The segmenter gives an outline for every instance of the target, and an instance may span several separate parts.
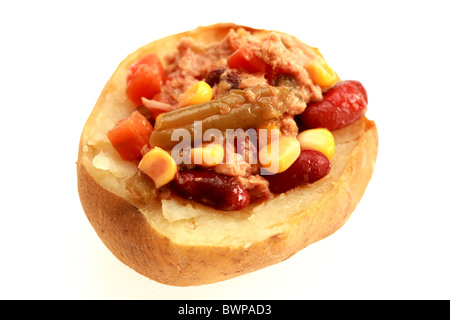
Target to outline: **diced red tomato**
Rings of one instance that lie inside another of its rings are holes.
[[[149,121],[138,111],[134,111],[129,117],[118,121],[114,127],[106,134],[111,143],[118,152],[122,158],[122,159],[130,161],[136,160],[142,157],[142,153],[141,152],[142,148],[149,144],[149,140],[150,136],[153,131],[153,127]]]
[[[141,98],[144,97],[151,100],[155,95],[161,91],[161,87],[165,83],[166,77],[164,69],[160,60],[156,54],[150,54],[143,57],[136,62],[129,68],[129,72],[127,78],[127,85],[126,92],[129,98],[137,105],[142,105]]]
[[[242,69],[251,73],[255,73],[265,71],[265,65],[264,61],[257,56],[254,51],[254,45],[248,44],[243,47],[237,50],[228,58],[227,63],[229,68]]]

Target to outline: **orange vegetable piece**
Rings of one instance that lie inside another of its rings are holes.
[[[166,75],[159,57],[155,54],[150,54],[143,57],[130,66],[127,78],[127,82],[126,95],[137,105],[142,105],[142,98],[151,99],[160,92],[162,87],[166,80]]]
[[[153,127],[149,121],[140,113],[138,111],[134,111],[130,116],[117,122],[115,126],[106,134],[111,143],[118,152],[122,158],[122,159],[130,161],[136,160],[142,157],[141,149],[145,146],[149,144],[149,140],[150,136],[153,131]]]

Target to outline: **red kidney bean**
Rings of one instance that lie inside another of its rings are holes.
[[[354,122],[362,117],[366,113],[368,101],[366,90],[359,81],[350,80],[341,82],[324,94],[323,99],[315,102],[309,103],[304,112],[300,115],[300,119],[303,124],[310,128],[326,128],[329,130],[334,130],[342,128]]]
[[[171,184],[172,189],[178,194],[184,198],[202,203],[220,210],[230,211],[244,209],[250,202],[250,196],[248,191],[232,177],[219,174],[213,171],[205,170],[193,169],[179,172],[174,180]]]
[[[210,71],[208,73],[205,79],[206,84],[207,83],[212,87],[220,82],[220,77],[226,69],[224,68],[216,68],[218,69],[213,69]]]
[[[267,175],[263,176],[269,181],[269,187],[270,191],[276,194],[282,193],[301,185],[312,183],[324,177],[330,172],[331,166],[328,158],[321,152],[313,150],[303,150],[295,162],[284,172],[273,175]]]
[[[225,80],[230,84],[230,89],[239,89],[240,84],[240,80],[239,76],[236,72],[232,71],[231,71],[225,76]]]
[[[221,81],[221,78],[222,74],[227,70],[224,68],[216,68],[218,69],[213,69],[209,71],[205,79],[205,82],[209,84],[212,87],[217,84]],[[239,76],[236,72],[232,71],[230,71],[222,78],[229,83],[230,87],[230,89],[238,89],[240,84],[240,80]]]

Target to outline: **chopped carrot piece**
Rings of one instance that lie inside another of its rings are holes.
[[[139,159],[142,157],[141,149],[149,143],[149,139],[154,127],[151,124],[142,114],[135,110],[129,117],[118,121],[114,127],[106,134],[111,143],[118,152],[122,158],[122,159],[131,161]]]

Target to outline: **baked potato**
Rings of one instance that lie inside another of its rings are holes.
[[[87,218],[107,248],[121,261],[139,273],[155,281],[169,285],[180,286],[201,285],[221,281],[245,274],[283,261],[307,246],[332,234],[345,223],[359,202],[371,178],[377,157],[378,141],[376,125],[362,114],[355,120],[341,128],[330,130],[334,138],[334,151],[330,161],[330,169],[324,177],[317,181],[296,186],[286,191],[274,193],[250,202],[244,207],[234,207],[230,210],[223,210],[207,203],[179,195],[172,191],[170,182],[161,190],[139,169],[140,159],[124,160],[108,137],[108,132],[120,121],[135,111],[139,102],[133,101],[127,93],[127,80],[131,68],[135,62],[149,54],[155,54],[161,58],[163,68],[176,73],[173,54],[180,50],[180,42],[187,38],[192,43],[204,46],[223,41],[230,34],[230,30],[240,30],[235,34],[248,33],[255,41],[269,38],[273,32],[229,24],[217,24],[174,35],[149,43],[125,58],[108,81],[84,127],[80,140],[77,164],[78,189],[81,202]],[[301,96],[307,110],[310,104],[324,99],[324,94],[333,89],[326,85],[318,85],[313,82],[302,87],[303,92],[309,92],[308,97]],[[271,68],[269,73],[267,68],[261,71],[268,82],[275,82],[274,69],[283,74],[287,71]],[[302,48],[308,48],[308,59],[322,58],[318,50],[302,44]],[[141,183],[146,182],[145,189],[146,195],[139,194],[143,189],[130,187],[130,183]],[[178,87],[178,98],[192,84],[186,83]],[[152,134],[156,132],[158,116],[152,118],[154,130]],[[309,79],[314,78],[313,72],[300,74]],[[169,105],[174,103],[167,98],[158,102]],[[301,119],[298,123],[298,133],[303,130]],[[290,44],[281,36],[284,45],[289,49]],[[156,146],[149,144],[143,154]],[[204,80],[207,75],[203,74],[195,80]],[[181,106],[175,106],[173,111],[179,110]],[[297,114],[293,114],[291,119],[297,119]],[[194,50],[203,50],[194,46]]]

